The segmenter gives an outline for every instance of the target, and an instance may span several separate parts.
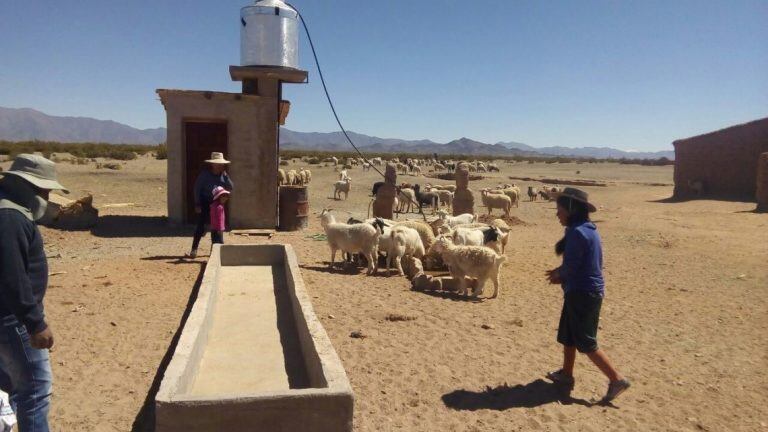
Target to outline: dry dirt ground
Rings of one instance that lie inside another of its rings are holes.
[[[500,298],[470,302],[455,296],[411,291],[404,277],[365,276],[362,269],[328,270],[328,245],[307,237],[322,231],[314,215],[324,206],[333,206],[340,215],[365,216],[370,186],[378,174],[351,170],[353,189],[348,201],[330,201],[330,183],[336,175],[331,167],[314,167],[310,190],[313,215],[308,231],[276,234],[271,241],[293,244],[315,307],[345,367],[355,394],[355,431],[479,431],[544,430],[745,431],[768,430],[768,215],[753,213],[754,203],[701,200],[678,203],[664,202],[671,194],[672,168],[597,164],[522,164],[502,164],[503,171],[470,185],[474,190],[506,181],[507,176],[582,178],[615,182],[611,186],[585,188],[600,208],[594,216],[603,239],[607,288],[598,340],[620,370],[632,380],[634,386],[611,406],[593,405],[606,391],[606,379],[582,356],[578,356],[573,400],[562,399],[542,375],[560,366],[560,347],[555,340],[562,295],[559,287],[546,284],[543,272],[559,264],[552,247],[564,232],[556,221],[553,202],[524,202],[512,212],[526,224],[514,226],[502,273]],[[51,420],[55,430],[102,431],[151,430],[151,402],[186,310],[194,297],[207,257],[189,261],[180,258],[190,245],[190,229],[166,227],[165,162],[142,157],[118,171],[96,170],[94,166],[60,165],[61,177],[77,197],[92,192],[96,205],[132,203],[129,207],[102,208],[100,224],[91,231],[69,232],[42,228],[52,274],[45,307],[57,343],[51,355],[55,381]],[[384,318],[391,313],[413,316],[415,320],[391,323]],[[227,234],[227,243],[270,241]],[[349,338],[352,331],[363,331],[367,339]],[[402,175],[400,181],[427,181]]]

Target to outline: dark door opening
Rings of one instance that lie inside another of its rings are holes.
[[[195,222],[197,218],[194,208],[194,184],[198,175],[202,170],[207,169],[205,161],[210,158],[212,152],[221,152],[228,158],[228,146],[227,125],[226,121],[214,122],[187,121],[184,125],[186,168],[185,190],[186,196],[186,223]],[[201,209],[205,212],[209,209]]]

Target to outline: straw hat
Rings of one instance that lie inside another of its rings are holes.
[[[220,196],[224,195],[228,195],[231,193],[223,187],[221,186],[217,186],[213,189],[212,194],[213,198],[212,198],[215,202]]]
[[[70,192],[62,185],[58,181],[54,162],[41,156],[32,154],[18,154],[14,160],[9,171],[4,172],[5,175],[13,175],[21,178],[27,181],[39,189],[52,190],[60,190],[66,193]]]
[[[210,159],[205,161],[206,163],[217,164],[228,164],[231,162],[225,159],[223,153],[219,152],[213,152],[211,153],[211,157]]]
[[[579,201],[587,205],[589,212],[596,212],[597,210],[595,206],[588,201],[588,193],[579,189],[567,187],[561,192],[559,196],[565,196],[577,201]]]

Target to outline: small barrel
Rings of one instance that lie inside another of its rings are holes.
[[[309,200],[308,191],[306,186],[280,186],[279,191],[279,212],[278,229],[282,231],[296,231],[304,229],[308,227],[309,207]]]

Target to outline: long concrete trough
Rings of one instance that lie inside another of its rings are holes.
[[[156,396],[156,432],[251,431],[352,431],[353,395],[344,369],[324,329],[315,315],[301,277],[295,253],[290,245],[214,245],[198,294]]]

